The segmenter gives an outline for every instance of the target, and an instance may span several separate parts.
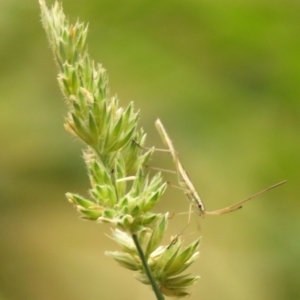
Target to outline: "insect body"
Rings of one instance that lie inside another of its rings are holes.
[[[162,123],[158,118],[155,123],[157,129],[163,141],[168,148],[168,150],[171,154],[176,167],[176,171],[178,178],[178,182],[181,188],[184,192],[191,204],[191,205],[195,206],[200,216],[209,215],[220,215],[235,211],[241,208],[244,203],[250,200],[267,191],[283,184],[287,181],[286,180],[278,183],[267,188],[235,204],[218,210],[212,211],[207,211],[199,195],[194,186],[187,173],[183,167],[180,161],[178,153],[175,149],[173,144]]]

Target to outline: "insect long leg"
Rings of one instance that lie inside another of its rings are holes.
[[[253,199],[254,198],[266,192],[283,184],[287,182],[287,180],[283,180],[285,181],[280,182],[265,189],[243,200],[235,204],[224,208],[219,210],[213,211],[205,211],[205,214],[210,215],[220,215],[232,212],[241,208],[242,208],[242,204]]]

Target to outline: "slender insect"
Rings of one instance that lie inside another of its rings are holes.
[[[203,217],[206,215],[221,215],[232,212],[241,208],[244,203],[260,195],[265,192],[283,184],[287,181],[286,180],[278,183],[267,188],[235,204],[218,210],[212,211],[207,211],[199,195],[189,177],[187,173],[183,167],[180,161],[179,156],[173,145],[173,144],[162,123],[158,118],[155,123],[157,129],[163,141],[169,149],[167,151],[171,153],[176,168],[176,172],[178,177],[178,182],[181,188],[184,192],[191,204],[191,205],[196,207],[199,215]]]

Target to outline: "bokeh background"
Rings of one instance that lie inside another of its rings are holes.
[[[163,146],[154,127],[155,118],[161,118],[174,142],[183,162],[208,209],[212,210],[229,205],[281,180],[288,179],[287,184],[269,192],[245,206],[241,211],[219,217],[193,218],[192,223],[182,238],[187,240],[202,235],[201,255],[191,269],[192,273],[201,275],[190,299],[265,300],[300,299],[300,203],[299,199],[300,141],[300,1],[255,0],[251,1],[193,0],[153,1],[137,0],[123,1],[101,0],[63,0],[65,12],[74,22],[78,18],[90,24],[88,44],[92,57],[103,64],[109,73],[111,95],[117,94],[123,106],[134,100],[136,108],[141,110],[141,124],[148,133],[148,145]],[[142,285],[135,280],[132,272],[123,269],[103,254],[107,250],[117,250],[117,246],[107,237],[108,227],[80,220],[76,211],[66,200],[64,194],[69,191],[85,195],[89,185],[81,156],[82,145],[65,132],[62,125],[66,111],[56,80],[56,68],[43,30],[40,23],[38,1],[0,0],[0,97],[1,152],[0,157],[0,300],[107,299],[155,299],[149,287]],[[189,205],[180,191],[169,188],[156,210],[176,212],[186,211]],[[175,233],[186,224],[186,216],[178,216],[170,221],[170,235]],[[156,154],[155,166],[172,168],[171,158],[166,154]],[[201,225],[201,231],[197,231],[197,223]]]

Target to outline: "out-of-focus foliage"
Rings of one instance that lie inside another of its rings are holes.
[[[197,223],[193,221],[187,231],[202,235],[201,252],[196,268],[201,277],[190,299],[288,299],[300,299],[300,253],[299,228],[300,112],[300,23],[299,14],[300,4],[296,1],[152,1],[75,1],[67,0],[63,3],[66,14],[90,23],[89,42],[90,51],[94,59],[103,63],[109,74],[112,94],[117,93],[123,107],[134,99],[136,109],[141,109],[141,122],[148,134],[148,145],[162,145],[153,124],[157,117],[161,118],[180,153],[183,162],[208,209],[212,210],[233,203],[283,179],[290,180],[287,184],[262,196],[245,206],[243,210],[225,216],[201,218],[201,232],[197,231]],[[0,14],[1,57],[0,82],[0,118],[2,147],[0,157],[0,266],[0,294],[4,300],[31,299],[92,299],[153,299],[152,293],[143,286],[139,286],[126,270],[119,272],[118,266],[104,256],[104,250],[116,250],[114,244],[105,237],[103,228],[80,220],[64,198],[65,192],[70,190],[83,194],[88,190],[86,171],[81,159],[81,144],[70,137],[63,129],[65,107],[55,79],[56,71],[39,18],[38,1],[15,1],[2,0]],[[180,191],[169,189],[161,204],[161,211],[179,212],[188,210],[188,204]],[[153,162],[153,166],[172,168],[170,156],[159,153]],[[186,224],[186,216],[175,216],[170,223],[170,231],[174,234]],[[167,177],[174,182],[177,178]]]

